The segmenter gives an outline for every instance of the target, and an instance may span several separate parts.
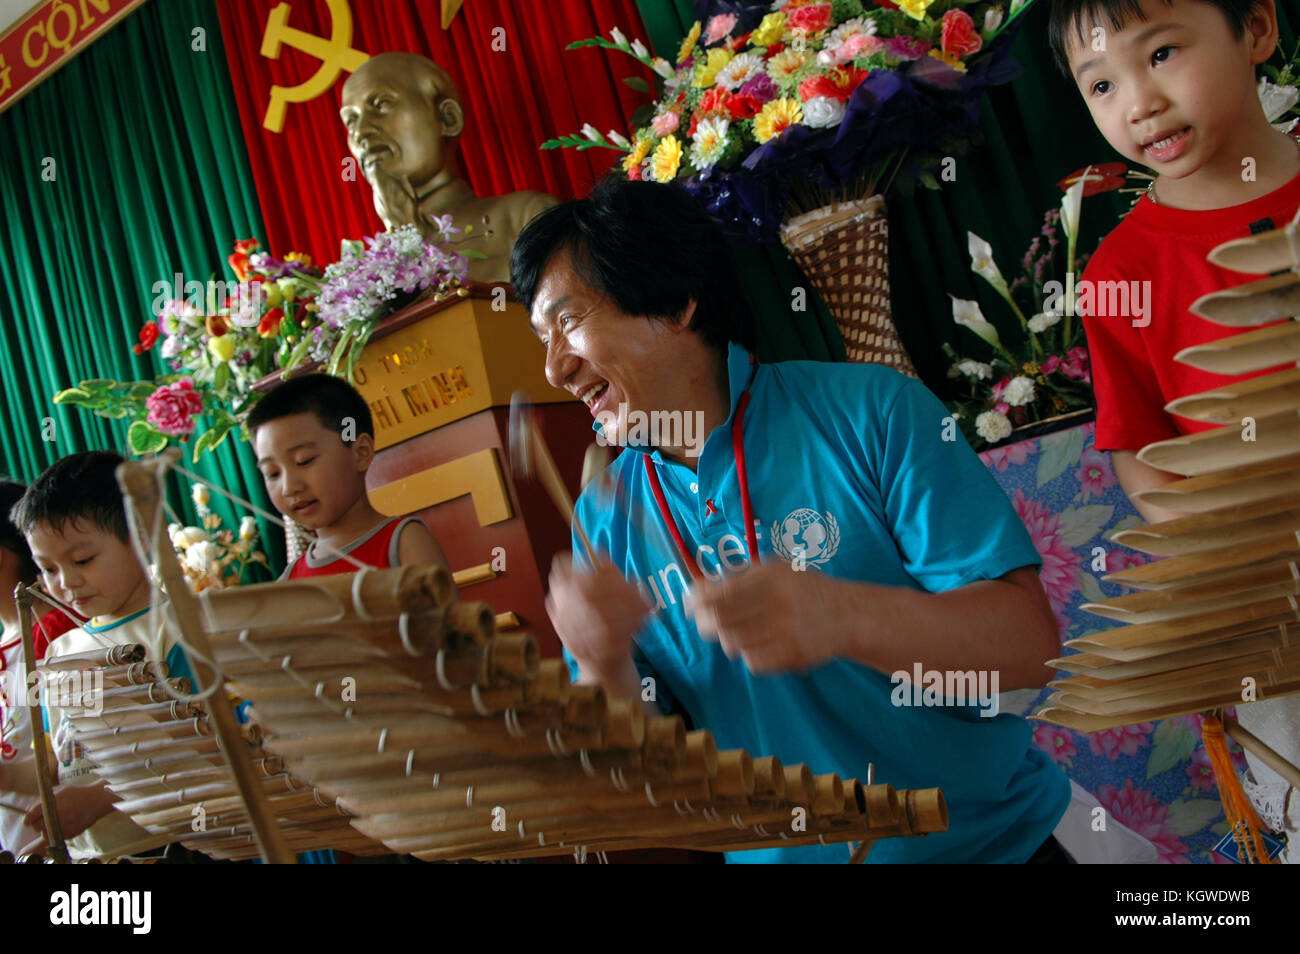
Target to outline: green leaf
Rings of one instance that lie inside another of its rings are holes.
[[[634,76],[624,77],[623,82],[629,87],[637,91],[647,93],[651,92],[651,88],[644,78]]]
[[[1083,448],[1084,438],[1083,428],[1073,428],[1066,431],[1048,435],[1041,440],[1036,482],[1039,488],[1060,476],[1072,464],[1077,463]]]
[[[1189,837],[1201,831],[1223,813],[1222,806],[1215,796],[1184,801],[1180,799],[1170,803],[1165,825],[1165,830],[1181,838]]]
[[[1187,761],[1194,750],[1198,741],[1196,735],[1183,724],[1168,719],[1158,724],[1152,738],[1152,751],[1147,763],[1146,777],[1150,779]]]
[[[1089,563],[1081,567],[1079,573],[1080,591],[1086,602],[1098,602],[1108,599],[1100,587],[1099,582],[1090,570],[1090,556]]]
[[[134,421],[128,431],[128,443],[132,453],[139,455],[158,452],[167,446],[168,438],[145,421]]]
[[[1110,505],[1089,505],[1075,508],[1067,508],[1059,514],[1061,541],[1072,547],[1083,546],[1099,536],[1102,528],[1113,515],[1114,507]]]
[[[79,387],[84,390],[89,391],[107,391],[111,390],[117,386],[118,382],[112,379],[91,379],[79,382]]]
[[[918,180],[928,189],[936,191],[940,190],[941,186],[933,174],[925,170],[918,172]]]
[[[140,399],[148,399],[157,389],[157,385],[153,382],[142,381],[138,382],[133,382],[128,388],[127,393],[131,398]]]
[[[214,369],[213,384],[214,391],[224,391],[229,385],[231,377],[230,367],[227,363],[223,362]]]
[[[53,402],[57,404],[61,404],[84,405],[92,399],[90,393],[83,389],[74,387],[65,389],[56,393],[53,397]]]
[[[1136,514],[1128,514],[1110,527],[1109,534],[1128,529],[1134,529],[1146,526],[1147,524],[1141,516]]]
[[[125,417],[128,413],[128,409],[121,406],[96,408],[95,413],[100,416],[108,418],[117,419]]]

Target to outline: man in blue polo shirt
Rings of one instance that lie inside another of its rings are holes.
[[[726,749],[738,747],[848,778],[874,776],[899,788],[943,788],[951,822],[945,834],[877,841],[870,862],[1010,862],[1068,860],[1051,836],[1070,799],[1069,781],[1032,743],[1027,722],[996,710],[996,693],[1045,684],[1051,673],[1042,664],[1060,651],[1056,625],[1035,571],[1041,560],[1010,504],[947,418],[943,405],[919,383],[881,366],[798,361],[759,365],[751,357],[752,325],[718,230],[690,197],[672,187],[610,179],[584,200],[560,205],[536,217],[515,244],[513,284],[547,350],[547,378],[586,402],[605,441],[627,447],[609,467],[616,503],[584,493],[576,514],[602,559],[581,571],[561,557],[553,565],[547,606],[577,680],[602,685],[611,697],[639,698],[648,684],[663,711],[681,711]],[[845,845],[729,853],[728,862],[847,861]],[[985,696],[945,699],[912,687],[915,672],[972,674]]]

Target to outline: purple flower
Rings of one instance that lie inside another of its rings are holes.
[[[765,103],[776,98],[779,92],[774,80],[765,72],[760,72],[741,86],[739,91],[740,95],[753,95]]]
[[[927,54],[932,45],[925,41],[909,36],[895,36],[885,40],[885,48],[888,56],[895,59],[908,61],[919,59]]]

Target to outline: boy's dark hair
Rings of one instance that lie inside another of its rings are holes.
[[[316,416],[324,428],[343,434],[347,428],[346,421],[351,418],[353,434],[374,436],[373,419],[364,398],[355,388],[341,378],[322,373],[312,373],[285,381],[266,394],[254,406],[246,422],[251,436],[255,436],[257,430],[271,421],[296,414],[310,413]]]
[[[711,347],[724,352],[729,341],[736,341],[753,351],[753,321],[743,302],[740,282],[721,230],[703,207],[680,187],[643,181],[629,181],[613,174],[598,183],[587,198],[562,203],[536,215],[516,240],[511,257],[512,284],[519,301],[530,310],[544,269],[555,253],[569,250],[578,276],[626,314],[659,318],[681,315],[693,298],[697,305],[689,328],[700,334]]]
[[[7,480],[0,480],[0,547],[8,550],[19,559],[19,581],[29,584],[34,583],[40,573],[31,555],[29,547],[23,534],[10,518],[9,513],[22,497],[27,489],[23,484]],[[0,593],[0,599],[9,598],[12,594]]]
[[[115,474],[116,469],[125,459],[117,453],[108,451],[91,451],[66,456],[45,470],[30,486],[9,512],[10,519],[24,535],[30,533],[37,523],[47,523],[57,532],[61,532],[65,525],[83,520],[125,542],[129,539],[124,503]]]
[[[1139,0],[1052,0],[1048,30],[1049,46],[1057,64],[1065,75],[1073,80],[1065,51],[1073,33],[1074,41],[1086,46],[1089,42],[1085,32],[1085,24],[1109,22],[1112,30],[1120,31],[1133,19],[1146,21]],[[1248,17],[1259,4],[1261,0],[1195,0],[1217,7],[1225,16],[1235,39],[1240,39],[1244,34]],[[1164,0],[1167,6],[1172,6],[1172,0]]]

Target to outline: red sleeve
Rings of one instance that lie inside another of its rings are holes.
[[[34,655],[38,661],[44,658],[49,645],[59,636],[68,631],[77,627],[79,623],[60,610],[53,610],[33,623],[33,635]]]
[[[1178,436],[1179,432],[1172,417],[1164,409],[1165,404],[1155,371],[1141,337],[1142,329],[1134,328],[1127,318],[1115,316],[1085,316],[1082,321],[1086,334],[1097,412],[1095,446],[1098,450],[1139,450],[1148,444]],[[1114,264],[1124,250],[1114,248],[1113,235],[1104,241],[1084,271],[1083,282],[1127,280],[1131,277]]]

